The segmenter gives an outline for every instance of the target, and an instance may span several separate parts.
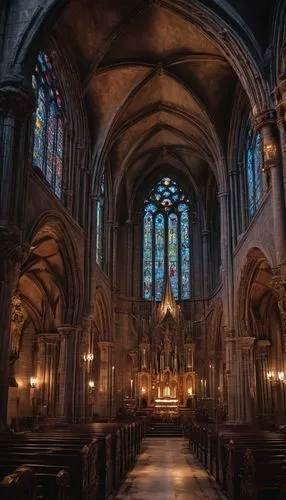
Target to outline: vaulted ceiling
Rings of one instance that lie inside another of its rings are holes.
[[[170,7],[171,2],[144,0],[72,0],[64,10],[57,24],[58,31],[67,36],[79,72],[92,126],[95,172],[99,165],[108,161],[111,165],[115,186],[120,190],[124,179],[126,196],[130,198],[135,188],[140,188],[139,177],[143,180],[163,164],[179,170],[198,187],[211,169],[220,184],[217,166],[225,152],[228,138],[228,130],[235,90],[241,84],[228,59],[210,36],[191,21],[187,15],[181,15]],[[242,2],[238,2],[241,9],[246,9]]]

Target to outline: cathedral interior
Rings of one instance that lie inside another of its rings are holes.
[[[166,431],[163,449],[181,431],[189,448],[188,453],[204,467],[231,500],[286,499],[286,221],[286,0],[2,0],[0,10],[0,449],[0,498],[12,500],[52,499],[109,499],[137,458],[144,435]],[[44,459],[41,453],[47,453],[48,440],[55,441],[68,462]],[[89,445],[86,463],[68,461],[81,440]],[[35,496],[34,485],[46,473],[46,495]],[[67,467],[55,484],[51,465]],[[164,492],[158,499],[207,498],[203,496],[168,496]],[[83,479],[73,483],[77,463],[81,463]],[[107,468],[101,471],[98,457],[105,461]],[[140,498],[126,493],[115,498]],[[34,445],[38,462],[29,454]],[[166,456],[180,455],[166,448]],[[239,469],[242,480],[234,479]]]

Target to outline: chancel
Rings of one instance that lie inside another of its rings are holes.
[[[79,500],[171,498],[262,500],[285,498],[286,377],[286,0],[2,0],[0,10],[0,500]]]

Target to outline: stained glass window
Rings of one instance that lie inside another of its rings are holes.
[[[190,260],[190,243],[189,220],[189,214],[187,210],[184,210],[181,215],[181,223],[180,227],[181,235],[180,234],[181,240],[181,298],[185,299],[189,298],[190,294],[190,282],[189,278]]]
[[[178,184],[169,177],[164,177],[154,186],[145,202],[144,207],[143,230],[143,297],[148,300],[154,299],[160,301],[162,297],[166,273],[168,274],[175,299],[188,299],[190,295],[190,269],[191,265],[190,256],[190,221],[189,217],[190,203],[186,195]]]
[[[105,190],[104,175],[100,185],[100,192],[97,200],[96,207],[96,262],[103,268],[103,248],[104,226],[104,200]]]
[[[45,178],[56,195],[60,198],[62,191],[63,146],[63,137],[64,133],[63,126],[63,116],[62,103],[56,78],[50,60],[45,52],[39,52],[35,71],[32,77],[32,83],[37,99],[37,106],[35,114],[34,129],[33,160],[33,166],[38,168],[42,171]]]
[[[155,296],[158,301],[162,294],[164,283],[164,274],[165,252],[165,221],[164,216],[159,212],[155,217]]]
[[[262,176],[261,171],[263,158],[262,155],[262,142],[260,133],[253,131],[249,125],[246,148],[246,167],[247,187],[247,191],[248,213],[251,219],[260,205],[261,204],[263,192],[262,187]]]

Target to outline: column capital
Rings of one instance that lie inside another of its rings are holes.
[[[229,192],[227,191],[222,191],[218,193],[218,198],[228,198],[229,196]]]
[[[37,335],[38,339],[38,342],[42,342],[46,344],[51,344],[55,345],[59,343],[60,339],[60,336],[58,332],[54,332],[48,333],[50,332],[46,332],[42,333],[38,333]]]
[[[252,121],[254,129],[258,131],[260,131],[264,126],[269,125],[275,125],[276,123],[276,113],[275,109],[265,109],[253,117]]]
[[[14,229],[10,229],[4,226],[0,227],[0,260],[12,260],[14,264],[18,264],[22,265],[28,256],[31,248],[30,244],[21,241],[21,234],[18,230]]]
[[[97,343],[100,348],[105,348],[112,347],[114,346],[114,342],[110,341],[100,341]]]
[[[66,337],[68,337],[74,334],[78,329],[78,327],[71,325],[63,325],[59,327],[57,327],[57,331]]]
[[[241,336],[243,337],[236,337],[236,341],[238,348],[243,349],[251,349],[253,346],[256,339],[256,337],[247,337]]]
[[[0,80],[0,113],[11,115],[19,119],[24,119],[28,113],[33,111],[36,106],[35,94],[31,82],[26,79],[23,75],[11,74],[12,75],[7,75]]]

